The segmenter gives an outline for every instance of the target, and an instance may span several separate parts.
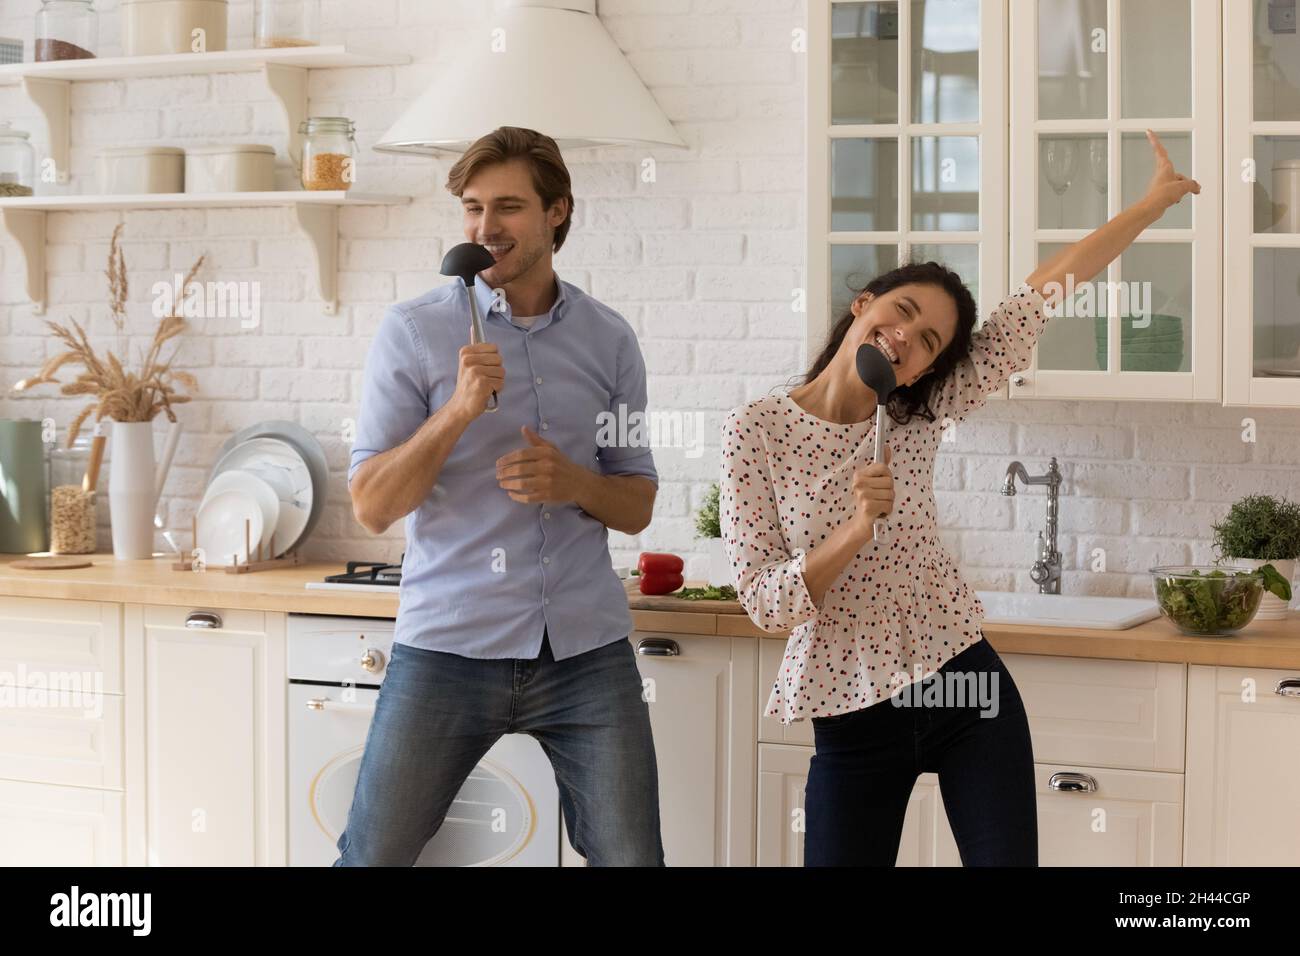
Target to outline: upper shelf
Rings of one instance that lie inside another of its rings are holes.
[[[337,314],[338,217],[339,207],[365,205],[393,205],[408,203],[410,197],[337,191],[302,191],[292,191],[197,194],[166,194],[38,196],[0,199],[0,233],[7,233],[17,242],[25,264],[27,294],[33,305],[33,314],[44,314],[46,307],[45,245],[46,239],[46,216],[48,212],[117,209],[218,208],[227,207],[282,206],[291,208],[299,231],[309,242],[313,253],[315,285],[327,315]]]
[[[337,206],[350,205],[387,205],[408,203],[411,197],[335,190],[320,191],[285,190],[266,192],[180,193],[38,196],[0,199],[0,210],[15,209],[37,210],[46,212],[121,209],[198,208],[311,205]]]
[[[27,78],[75,81],[107,80],[128,78],[260,71],[267,64],[306,69],[340,68],[407,64],[411,61],[404,55],[372,53],[352,49],[344,45],[236,50],[217,52],[16,63],[0,66],[0,85],[13,85]]]

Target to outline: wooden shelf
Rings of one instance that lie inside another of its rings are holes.
[[[17,63],[0,66],[0,85],[19,84],[44,118],[48,129],[49,152],[59,183],[68,181],[70,86],[73,82],[223,73],[260,72],[283,113],[286,129],[286,152],[296,165],[301,157],[299,126],[307,115],[307,71],[314,69],[328,69],[409,64],[408,56],[364,52],[341,45],[329,46],[242,50],[203,53]]]
[[[0,227],[17,241],[25,261],[26,290],[35,314],[44,314],[46,306],[45,279],[46,216],[49,212],[106,210],[259,207],[292,207],[299,230],[313,248],[317,291],[324,304],[326,315],[337,313],[337,265],[338,209],[344,206],[405,204],[411,197],[341,191],[277,191],[201,194],[143,194],[121,195],[41,196],[0,199]]]
[[[237,50],[202,53],[85,59],[7,64],[0,66],[0,85],[12,85],[28,78],[70,81],[94,81],[133,78],[261,71],[267,64],[306,69],[341,68],[409,64],[409,56],[371,53],[353,49],[345,45],[327,46]]]

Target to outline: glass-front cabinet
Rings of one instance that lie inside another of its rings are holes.
[[[1042,335],[1032,368],[1013,378],[1009,397],[1200,401],[1300,407],[1300,35],[1296,31],[1296,0],[898,0],[894,2],[808,1],[808,346],[811,354],[868,279],[909,258],[939,258],[968,280],[984,316],[1046,257],[1101,225],[1144,194],[1154,168],[1146,129],[1156,131],[1179,171],[1200,181],[1202,192],[1173,207],[1101,275],[1076,279]]]
[[[1297,32],[1296,3],[1273,0],[1232,0],[1224,12],[1225,250],[1224,392],[1226,404],[1300,406],[1300,36]]]
[[[840,2],[809,0],[808,223],[808,349],[814,355],[823,346],[828,331],[872,278],[908,260],[938,260],[959,273],[986,315],[1006,292],[1005,18],[1002,0],[901,0],[886,2]]]
[[[1101,225],[1144,195],[1155,166],[1146,128],[1158,134],[1177,170],[1199,181],[1203,192],[1172,207],[1100,275],[1069,280],[1037,347],[1034,366],[1011,380],[1011,397],[1220,400],[1221,257],[1222,253],[1219,64],[1220,0],[1010,0],[1010,258],[1012,276],[1029,276],[1037,263]]]

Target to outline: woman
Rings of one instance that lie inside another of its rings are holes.
[[[946,419],[960,422],[1016,371],[1025,369],[1046,320],[1044,291],[1055,301],[1070,274],[1078,285],[1097,275],[1140,234],[1199,184],[1176,172],[1156,135],[1148,130],[1157,166],[1145,198],[1043,264],[975,331],[976,305],[958,276],[936,263],[906,265],[870,282],[831,332],[828,343],[799,387],[731,411],[725,424],[720,505],[723,536],[744,608],[765,631],[792,631],[765,713],[786,723],[811,718],[816,742],[806,790],[805,865],[894,865],[910,793],[920,772],[935,772],[964,865],[1038,865],[1033,759],[1025,711],[1014,684],[979,629],[983,610],[937,538],[932,465]],[[857,377],[855,355],[863,343],[880,349],[893,364],[899,389],[889,398],[886,462],[871,465],[876,397]],[[980,706],[939,691],[958,685],[965,678]],[[873,519],[888,515],[889,536],[873,541]]]

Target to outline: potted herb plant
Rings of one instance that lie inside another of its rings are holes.
[[[1234,503],[1223,521],[1214,525],[1213,546],[1220,560],[1227,557],[1233,564],[1256,570],[1269,563],[1289,583],[1294,577],[1296,559],[1300,556],[1300,504],[1266,495],[1251,495]],[[1266,590],[1255,619],[1275,620],[1285,618],[1288,603]]]
[[[702,505],[696,516],[697,537],[706,539],[708,546],[709,569],[708,582],[710,586],[734,585],[730,563],[724,549],[720,526],[719,505],[720,488],[717,482],[710,485]]]

